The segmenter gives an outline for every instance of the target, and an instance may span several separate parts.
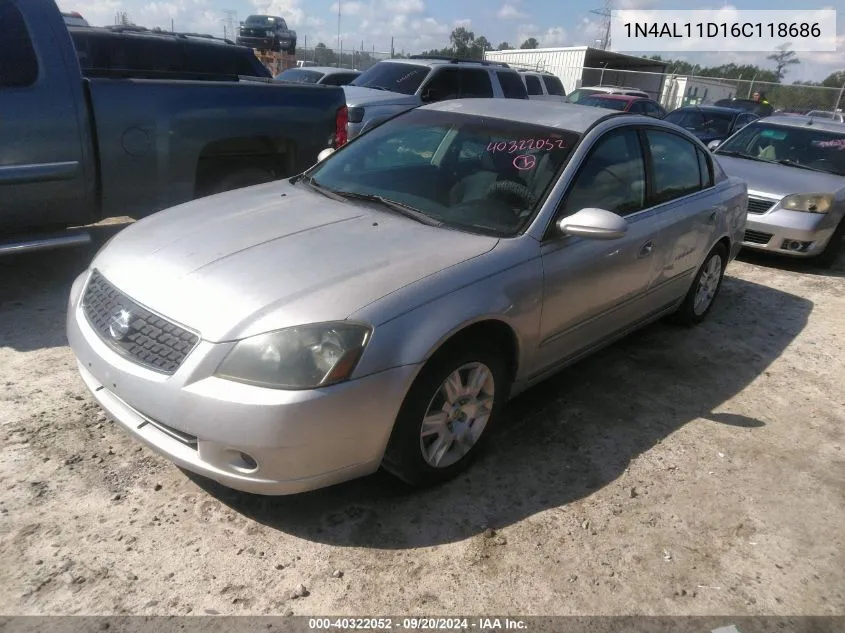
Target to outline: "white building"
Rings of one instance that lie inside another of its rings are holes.
[[[523,68],[551,72],[560,78],[568,95],[578,87],[596,85],[616,85],[641,89],[657,100],[661,95],[666,63],[659,61],[607,51],[585,46],[556,48],[486,51],[484,55],[485,60],[505,62],[516,68]]]
[[[712,78],[677,75],[671,75],[666,78],[660,100],[661,104],[668,110],[670,110],[688,105],[711,105],[721,99],[732,99],[736,93],[736,84],[722,80]]]

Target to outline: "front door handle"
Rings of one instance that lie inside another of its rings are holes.
[[[654,246],[653,241],[649,241],[642,245],[639,253],[639,257],[642,258],[650,256],[653,251]]]

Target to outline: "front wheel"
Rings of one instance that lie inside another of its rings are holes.
[[[710,252],[698,272],[684,300],[675,316],[678,321],[686,325],[694,325],[703,321],[709,312],[721,286],[727,261],[727,250],[723,244],[717,244]]]
[[[831,267],[835,261],[845,242],[845,218],[839,220],[839,222],[824,250],[812,260],[818,267],[827,269]]]
[[[383,467],[412,486],[429,486],[447,481],[466,469],[477,456],[486,441],[504,403],[509,389],[505,364],[499,353],[480,344],[462,345],[432,358],[416,379],[408,393],[397,417],[384,459]]]

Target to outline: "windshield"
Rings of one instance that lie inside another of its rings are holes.
[[[778,126],[761,122],[755,122],[747,126],[719,147],[715,154],[730,154],[764,161],[784,163],[845,176],[845,132],[837,132],[801,127]]]
[[[571,92],[567,98],[567,101],[573,103],[578,103],[584,98],[589,96],[600,92],[600,91],[589,89],[577,89]]]
[[[308,83],[315,84],[320,80],[323,75],[320,71],[306,70],[298,68],[292,68],[284,71],[275,77],[276,80],[300,83]]]
[[[576,132],[448,112],[414,110],[391,120],[361,136],[307,172],[314,185],[336,193],[379,197],[411,208],[446,226],[472,232],[502,236],[513,235],[525,227],[542,204],[559,171],[580,138]]]
[[[578,102],[581,105],[590,106],[623,111],[627,108],[629,101],[620,99],[610,99],[593,96],[589,96],[582,99]]]
[[[728,113],[711,112],[698,110],[679,110],[671,113],[665,117],[665,120],[695,133],[725,137],[729,135],[731,124],[735,115]]]
[[[430,71],[430,67],[417,65],[401,63],[382,62],[374,65],[358,76],[350,85],[372,88],[376,88],[409,95],[414,94]]]
[[[250,25],[273,26],[276,22],[275,18],[267,16],[262,16],[255,15],[247,17],[246,24]]]

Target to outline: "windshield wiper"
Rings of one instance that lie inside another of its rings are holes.
[[[344,202],[345,198],[334,191],[323,186],[314,180],[313,176],[309,176],[304,174],[301,174],[293,178],[291,184],[301,182],[313,190],[327,197],[336,201]]]
[[[801,164],[795,161],[788,159],[779,159],[773,162],[783,165],[819,172],[826,173],[830,173],[825,170],[816,168]]]
[[[333,193],[344,198],[372,202],[376,202],[404,216],[429,226],[439,227],[443,225],[442,221],[437,220],[413,207],[375,194],[367,194],[345,191],[333,191]]]

